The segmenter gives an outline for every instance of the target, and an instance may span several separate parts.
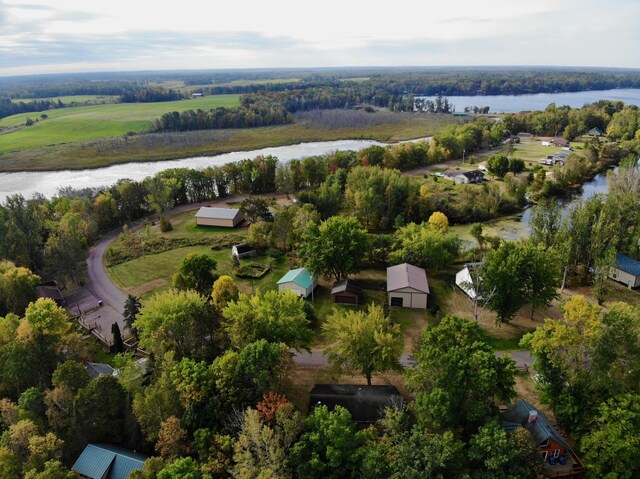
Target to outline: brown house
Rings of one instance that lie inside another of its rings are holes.
[[[531,435],[540,453],[545,469],[552,477],[569,477],[581,475],[585,468],[580,459],[565,439],[545,415],[540,412],[528,402],[523,400],[519,400],[502,413],[502,423],[505,430],[510,431],[520,427],[525,428]]]
[[[351,281],[349,279],[341,281],[335,283],[331,291],[331,295],[333,303],[338,304],[357,305],[361,302],[363,293],[362,290]]]

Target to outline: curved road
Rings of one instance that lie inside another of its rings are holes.
[[[87,269],[88,281],[86,287],[78,289],[70,299],[72,304],[77,304],[79,309],[85,311],[95,308],[99,299],[103,302],[103,306],[84,315],[87,321],[96,324],[103,335],[111,340],[111,325],[116,321],[123,332],[125,327],[123,314],[126,295],[111,280],[104,265],[104,256],[108,248],[118,237],[123,229],[119,228],[106,234],[90,249],[87,261]],[[313,351],[309,352],[294,352],[294,361],[299,367],[314,368],[326,368],[330,366],[324,351]],[[217,200],[180,206],[166,212],[167,216],[196,209],[202,206],[232,202],[241,201],[242,196],[236,196]],[[530,371],[534,359],[528,351],[519,351],[497,352],[498,357],[508,353],[515,360],[517,369]],[[402,366],[409,367],[415,364],[410,354],[403,354],[400,359]],[[145,220],[140,220],[132,224],[132,228],[138,226]]]

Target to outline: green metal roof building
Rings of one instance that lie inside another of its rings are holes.
[[[306,298],[311,294],[313,290],[317,285],[317,279],[313,278],[310,273],[306,268],[297,268],[299,269],[290,270],[277,282],[280,293],[286,289],[290,290],[299,296]]]
[[[84,450],[72,467],[72,470],[77,472],[82,477],[90,479],[127,479],[131,472],[142,469],[147,456],[135,452],[121,447],[105,444],[88,444]]]

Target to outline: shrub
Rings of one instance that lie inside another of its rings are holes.
[[[159,221],[159,228],[161,232],[168,232],[173,230],[173,228],[171,222],[165,217],[161,217]]]

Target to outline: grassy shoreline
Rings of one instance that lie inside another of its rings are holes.
[[[298,122],[288,125],[247,129],[202,131],[179,133],[158,133],[110,138],[74,143],[66,143],[12,152],[0,153],[0,172],[35,171],[49,171],[73,169],[91,169],[132,162],[160,161],[221,154],[236,151],[248,151],[270,147],[283,146],[306,142],[352,139],[373,140],[389,143],[429,136],[440,133],[449,125],[456,122],[451,116],[439,115],[417,115],[405,114],[399,122],[358,127],[336,128],[319,127],[309,122]]]

